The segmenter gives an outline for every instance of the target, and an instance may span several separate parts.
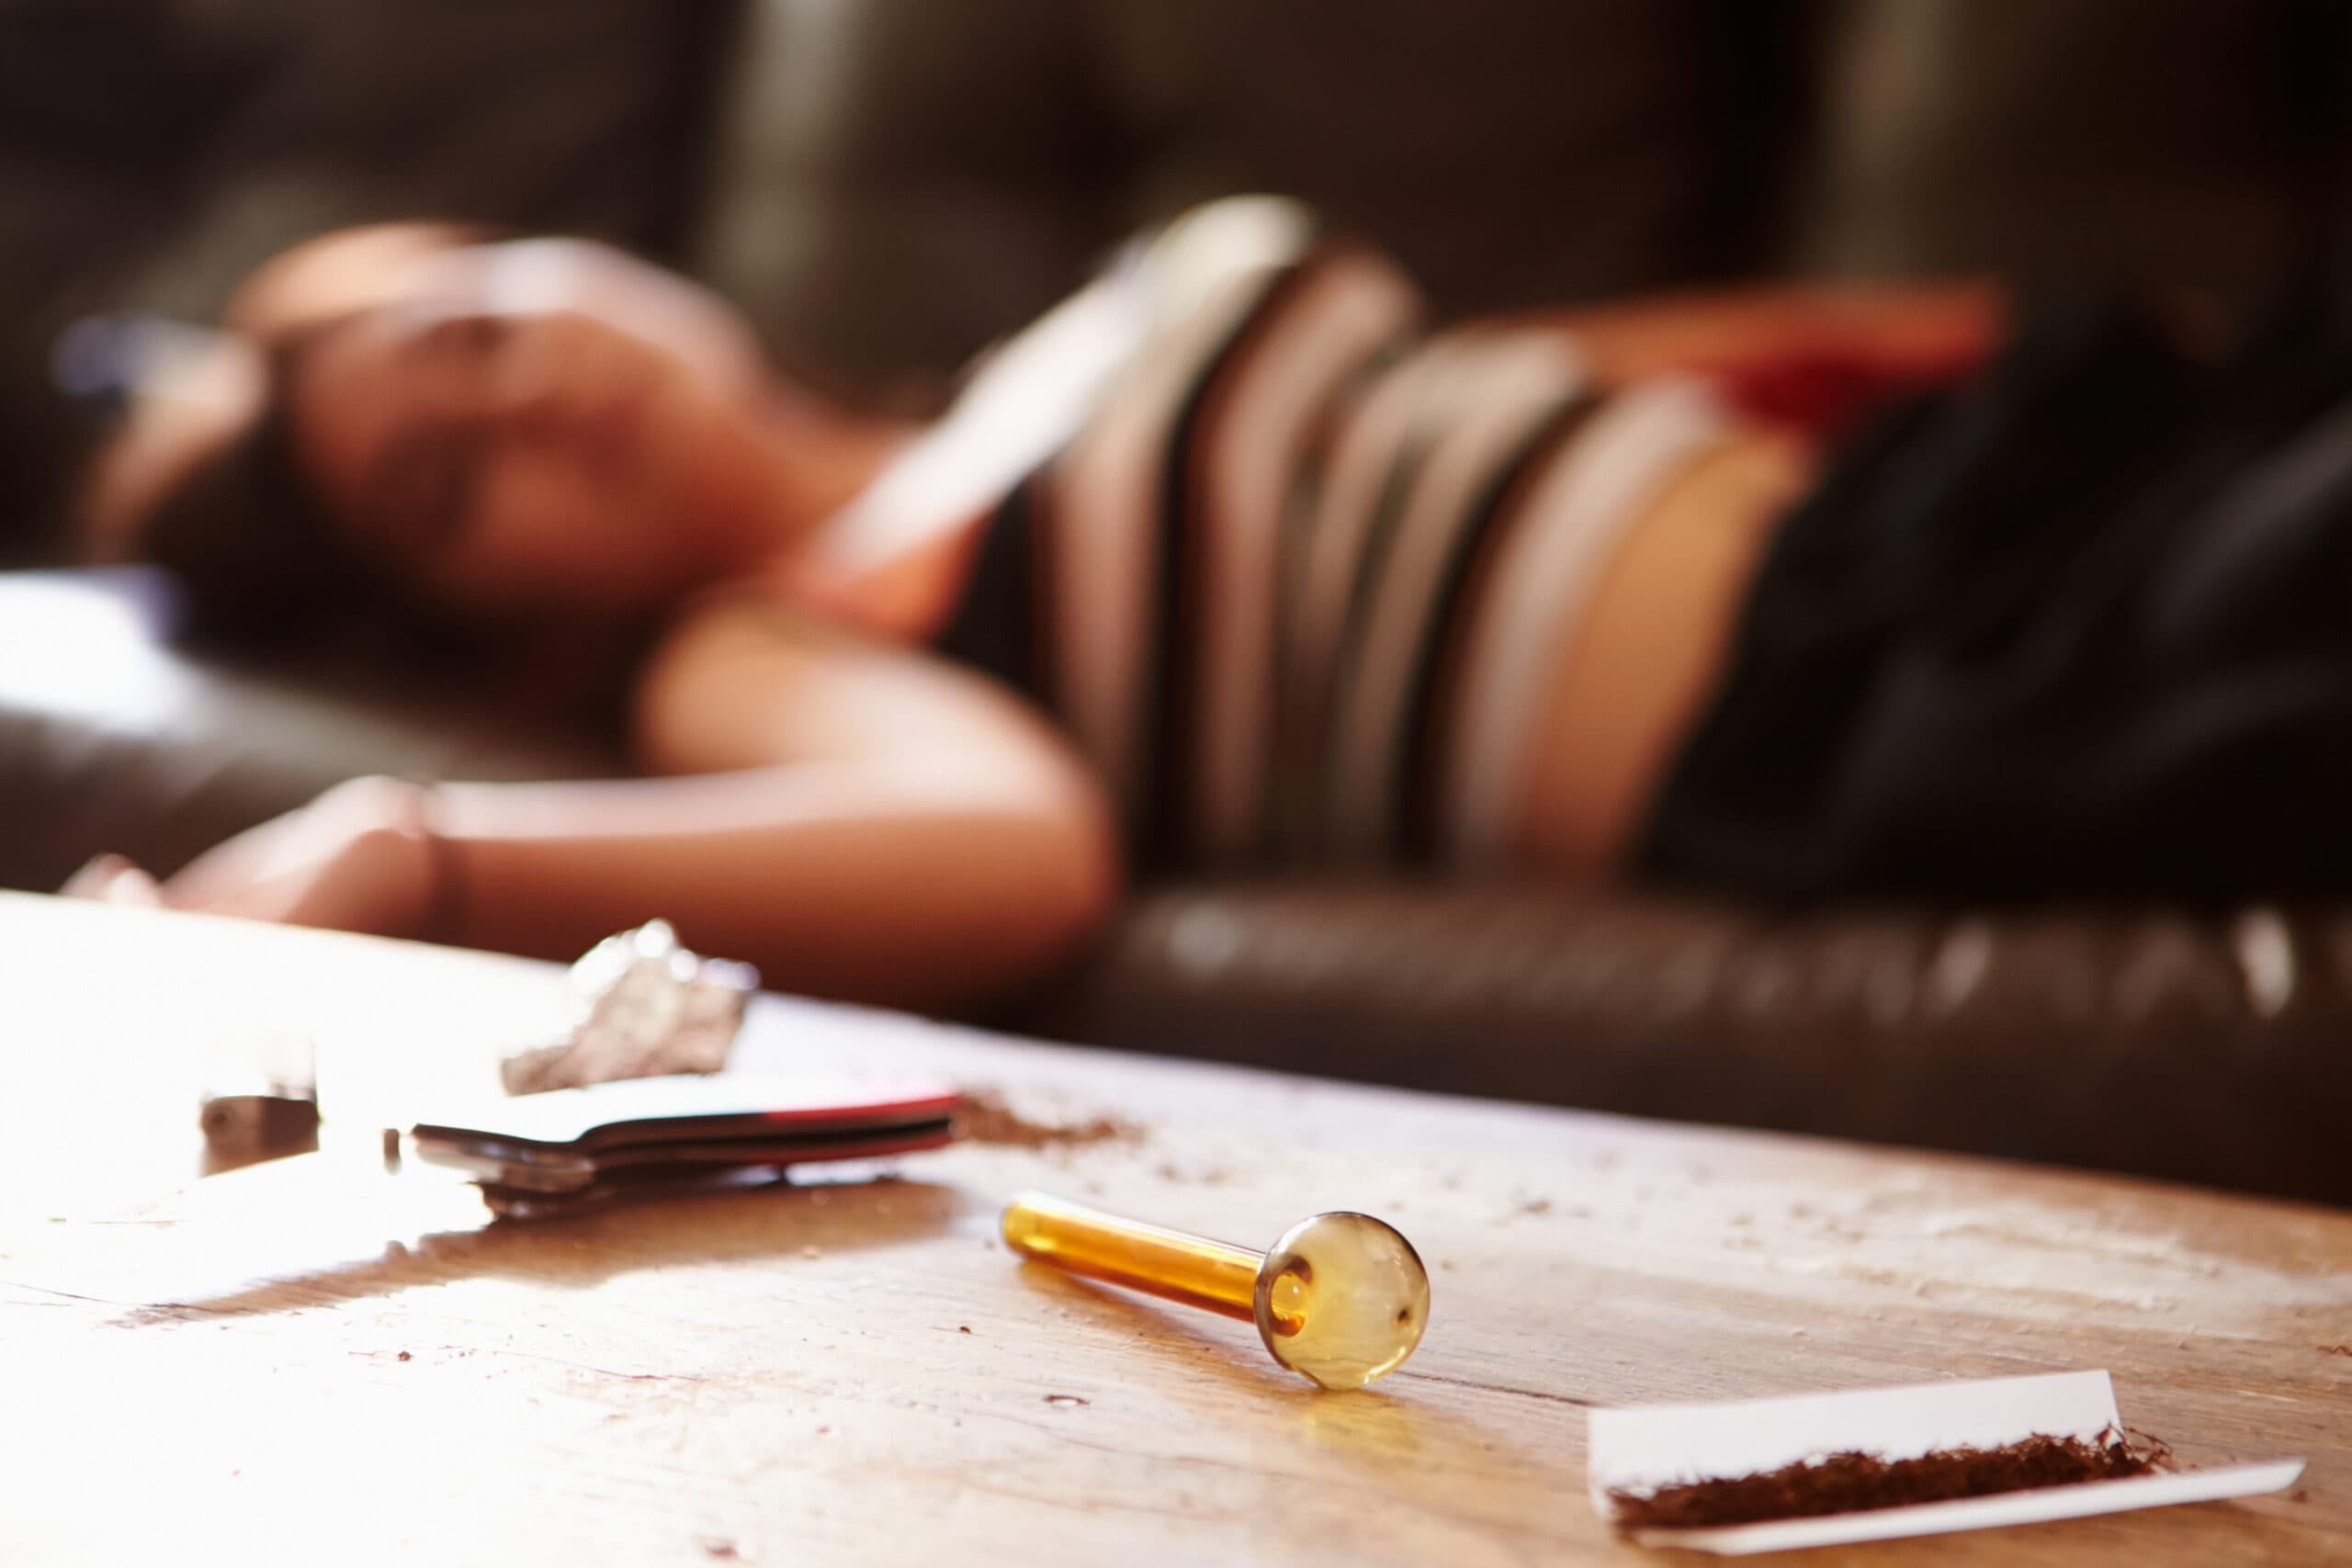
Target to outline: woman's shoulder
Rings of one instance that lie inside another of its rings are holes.
[[[708,658],[730,650],[809,650],[846,647],[864,640],[854,632],[795,603],[789,594],[760,578],[740,580],[706,592],[686,602],[650,642],[639,671],[639,686],[679,663]]]

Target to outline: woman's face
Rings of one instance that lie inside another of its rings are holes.
[[[313,333],[297,354],[289,394],[295,444],[329,508],[362,547],[455,607],[485,613],[626,612],[655,607],[741,563],[771,457],[761,428],[762,371],[749,332],[724,307],[680,280],[603,247],[571,242],[528,242],[454,249],[410,264],[376,301]]]

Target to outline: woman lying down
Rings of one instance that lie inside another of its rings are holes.
[[[93,863],[77,892],[561,957],[655,913],[784,987],[918,1007],[965,1007],[1035,980],[1081,945],[1136,870],[1394,866],[1668,882],[1766,898],[2271,893],[2352,887],[2352,852],[2332,807],[2352,793],[2352,636],[2334,601],[2352,574],[2352,325],[2327,288],[2305,289],[2225,353],[2189,355],[2149,315],[2079,301],[2033,312],[1990,367],[1969,373],[1995,312],[1982,291],[1688,303],[1432,333],[1409,280],[1280,203],[1206,208],[1156,237],[976,367],[944,419],[906,424],[853,413],[766,370],[743,323],[692,286],[597,247],[405,226],[335,235],[279,257],[242,290],[220,343],[142,390],[92,486],[87,525],[103,553],[172,564],[216,615],[251,627],[364,604],[553,644],[596,627],[641,637],[630,703],[639,779],[533,784],[356,781],[217,848],[158,886],[119,861]]]

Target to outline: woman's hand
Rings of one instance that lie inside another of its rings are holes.
[[[393,936],[426,935],[439,891],[440,854],[428,825],[429,791],[419,785],[387,778],[363,778],[334,787],[306,807],[247,830],[207,852],[160,886],[119,857],[99,857],[69,882],[65,893],[115,901]]]

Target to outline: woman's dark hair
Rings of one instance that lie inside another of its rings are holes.
[[[333,516],[304,468],[295,441],[291,393],[304,352],[340,323],[331,320],[273,346],[264,363],[264,392],[256,414],[245,428],[192,463],[137,524],[119,555],[161,566],[172,573],[185,595],[188,632],[202,640],[238,645],[281,645],[319,640],[330,632],[390,633],[423,646],[449,646],[466,632],[456,617],[424,602],[395,568],[365,553]]]
[[[261,410],[246,429],[193,464],[143,519],[130,547],[132,554],[168,569],[183,586],[197,629],[207,636],[232,641],[277,642],[316,634],[326,617],[373,596],[377,576],[328,516],[296,457],[287,394],[298,344],[271,355]]]

